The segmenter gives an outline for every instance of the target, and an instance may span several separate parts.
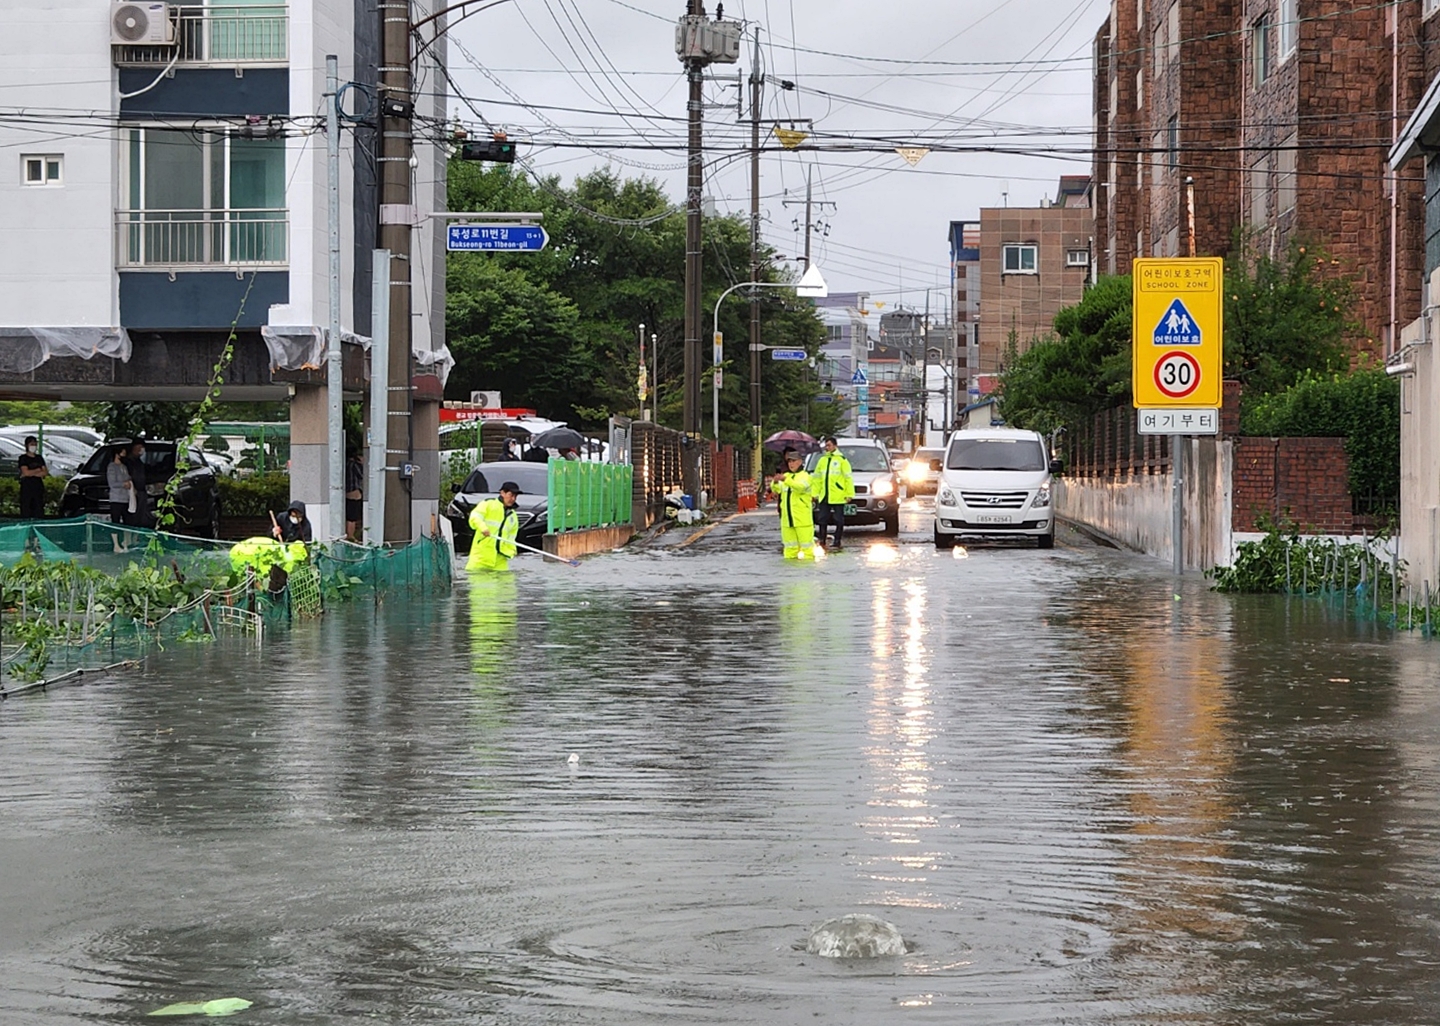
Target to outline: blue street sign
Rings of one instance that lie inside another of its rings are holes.
[[[863,368],[857,367],[852,376],[851,383],[857,385],[864,385],[868,383],[867,377]]]
[[[829,393],[821,393],[814,397],[814,402],[825,403],[831,403],[835,402],[835,398],[833,394]]]
[[[1191,345],[1198,346],[1202,344],[1202,334],[1201,329],[1180,298],[1176,298],[1167,309],[1154,330],[1153,343],[1157,346]]]
[[[538,252],[546,247],[550,238],[542,226],[523,224],[452,224],[447,227],[447,251],[493,251]]]
[[[791,361],[803,361],[807,359],[807,355],[804,349],[772,349],[770,352],[772,360]]]

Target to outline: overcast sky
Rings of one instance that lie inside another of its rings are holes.
[[[1091,42],[1109,8],[1104,0],[726,0],[724,16],[760,26],[766,81],[763,127],[808,118],[827,145],[848,133],[883,153],[767,153],[761,165],[762,214],[766,239],[788,258],[801,254],[805,177],[809,168],[823,234],[813,236],[812,253],[833,291],[868,291],[877,299],[924,308],[927,288],[948,285],[948,222],[976,217],[981,206],[1033,206],[1054,195],[1060,174],[1089,172],[1088,158],[932,152],[913,169],[886,147],[892,141],[1038,146],[1088,148],[1091,105]],[[583,148],[521,147],[537,169],[570,178],[598,166],[659,179],[678,203],[684,196],[684,152],[614,149],[622,141],[683,144],[686,91],[682,67],[674,52],[674,21],[686,10],[684,0],[512,0],[454,26],[449,64],[456,82],[489,122],[524,138],[586,144]],[[749,73],[751,44],[747,36],[739,65],[712,65],[706,102],[727,105],[707,111],[707,189],[721,212],[749,213],[748,124],[737,124],[735,75]],[[946,303],[943,287],[931,295],[932,308]],[[794,81],[799,89],[782,92],[780,79]],[[467,121],[475,117],[457,101],[455,107]]]

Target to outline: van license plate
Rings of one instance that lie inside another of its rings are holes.
[[[1011,523],[1011,518],[1006,515],[985,515],[983,514],[976,517],[977,523],[988,524],[1006,524]]]

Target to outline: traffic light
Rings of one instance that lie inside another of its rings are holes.
[[[502,163],[513,163],[516,155],[515,143],[502,136],[497,136],[489,140],[462,143],[459,156],[464,160],[487,161]]]

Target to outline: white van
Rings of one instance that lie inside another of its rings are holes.
[[[1044,437],[1037,432],[1003,428],[987,428],[954,432],[947,446],[939,480],[935,506],[934,541],[936,548],[951,548],[961,537],[1033,537],[1041,549],[1054,547],[1054,520],[1051,502],[1051,475],[1059,471],[1059,463],[1049,459]]]

